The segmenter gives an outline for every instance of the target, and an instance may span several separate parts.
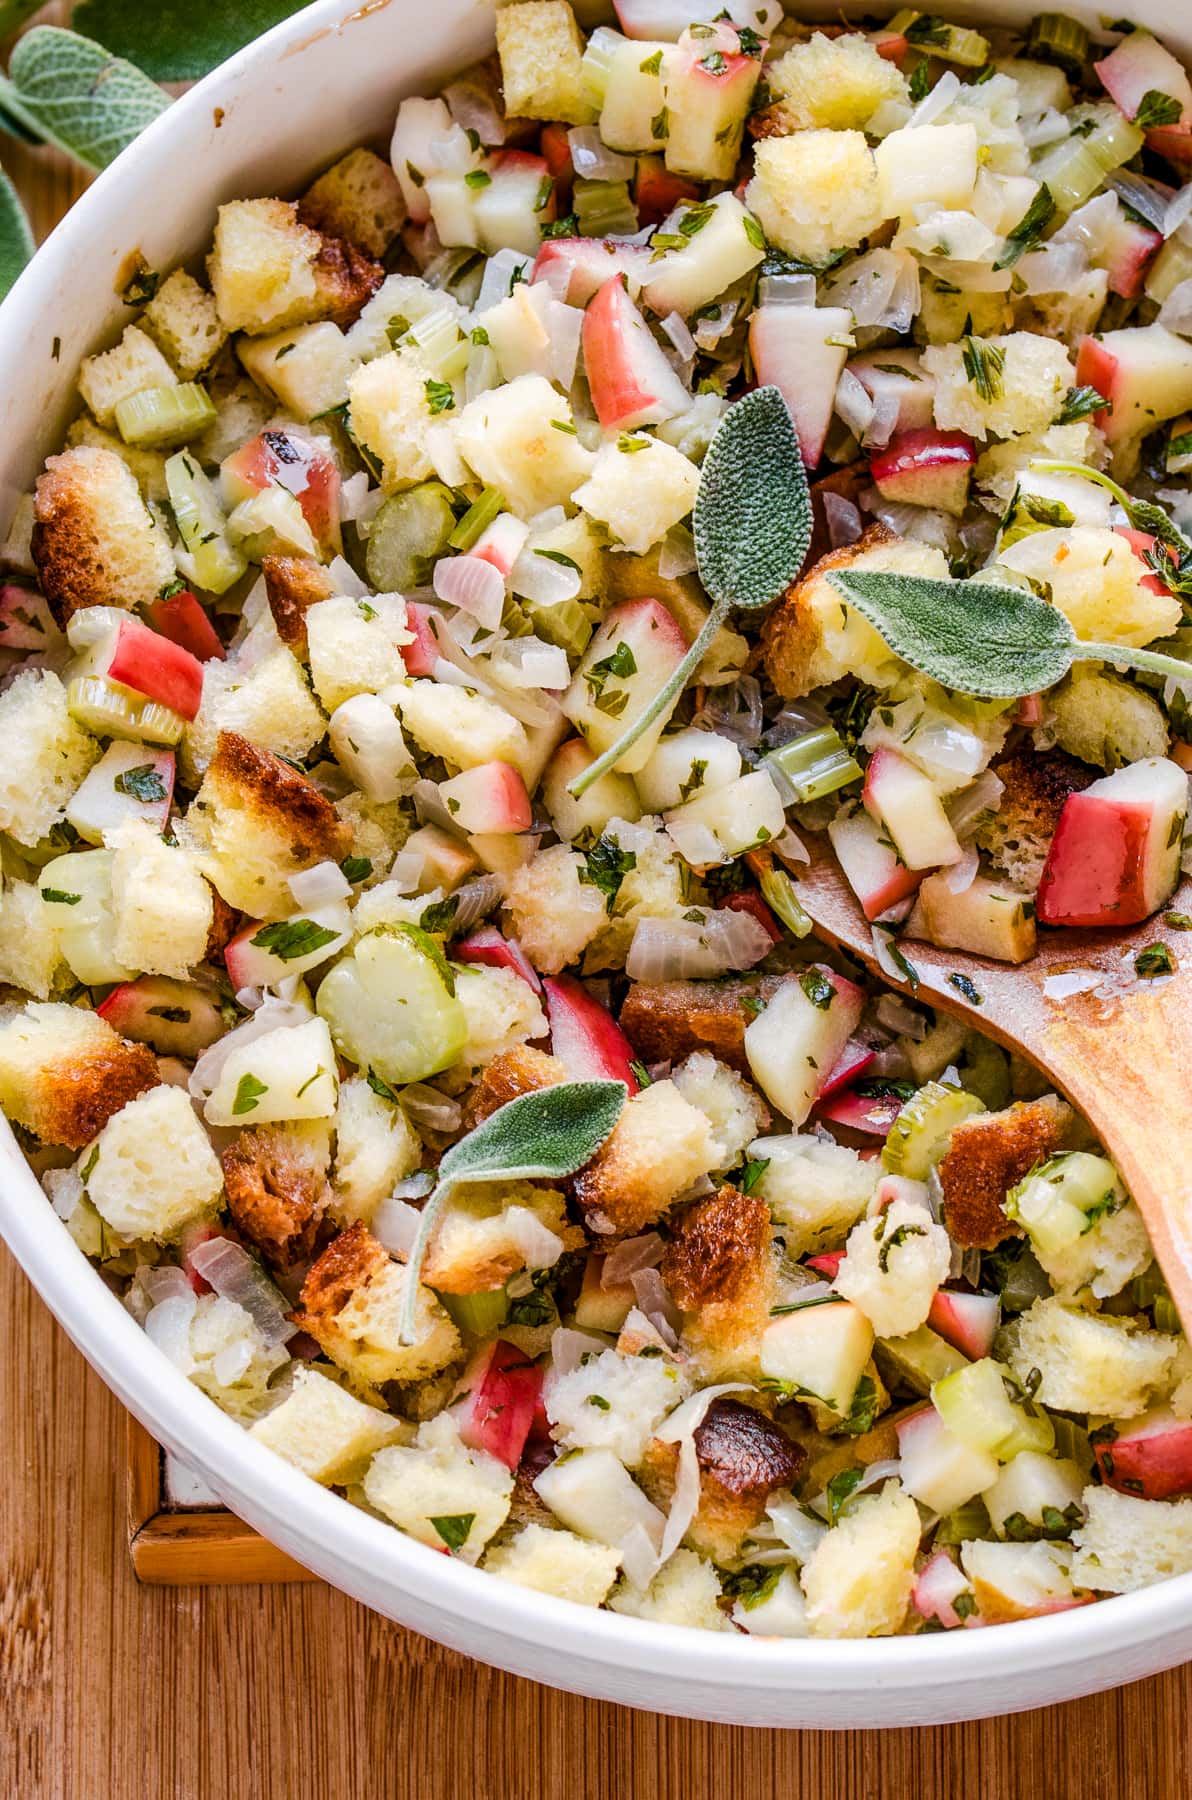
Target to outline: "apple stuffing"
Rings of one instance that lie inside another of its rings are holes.
[[[880,986],[817,938],[798,894],[809,834],[821,833],[896,966],[916,939],[1009,965],[1029,961],[1043,935],[1192,924],[1174,896],[1186,869],[1192,708],[1192,83],[1155,35],[1044,12],[1021,34],[904,9],[874,29],[804,23],[768,0],[617,0],[614,26],[557,0],[518,0],[495,13],[495,52],[439,94],[401,100],[387,151],[352,149],[302,193],[222,204],[204,268],[141,273],[122,334],[82,361],[75,418],[10,522],[0,583],[1,1104],[63,1227],[167,1359],[269,1451],[429,1549],[540,1592],[650,1621],[771,1638],[911,1635],[1046,1617],[1192,1569],[1192,1357],[1128,1187],[1069,1104],[981,1032]],[[1041,620],[1063,659],[994,683],[987,666]],[[931,595],[936,639],[912,644],[865,597]],[[1165,940],[1142,949],[1129,979],[1165,982],[1178,960]]]

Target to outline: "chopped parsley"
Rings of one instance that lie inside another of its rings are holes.
[[[53,888],[47,887],[40,889],[43,901],[51,903],[72,906],[79,904],[82,898],[80,894],[68,892]]]
[[[828,1010],[835,999],[836,990],[830,979],[817,969],[808,969],[800,978],[800,986],[812,1005],[821,1010]]]
[[[766,251],[766,241],[764,232],[759,222],[750,214],[745,213],[742,223],[746,238],[752,246],[762,252]]]
[[[629,1064],[630,1070],[638,1084],[639,1088],[645,1088],[652,1085],[652,1079],[646,1066],[640,1059],[632,1059]]]
[[[366,857],[350,855],[341,861],[340,868],[342,873],[348,882],[354,885],[366,879],[371,874],[373,867],[371,859]]]
[[[636,853],[622,849],[614,838],[603,834],[595,845],[584,853],[584,867],[578,872],[581,884],[593,886],[606,896],[606,909],[610,914],[625,877],[637,865]]]
[[[905,1224],[897,1227],[891,1235],[883,1240],[879,1249],[878,1260],[879,1270],[883,1273],[889,1273],[889,1260],[891,1252],[915,1236],[926,1236],[925,1227],[913,1224]],[[881,1230],[879,1224],[879,1236]]]
[[[1134,960],[1135,973],[1141,978],[1150,979],[1175,973],[1176,964],[1169,947],[1162,943],[1156,943],[1146,947],[1137,954]]]
[[[753,1195],[771,1163],[769,1158],[748,1161],[744,1164],[742,1172],[737,1184],[741,1192],[747,1195]]]
[[[471,1531],[476,1516],[474,1512],[463,1514],[431,1517],[429,1521],[434,1530],[450,1551],[455,1552],[463,1547]]]
[[[286,962],[309,955],[335,940],[340,934],[333,929],[318,924],[313,920],[302,918],[271,923],[263,926],[250,940],[252,946],[264,949]]]
[[[1003,374],[1005,357],[1002,349],[988,340],[974,335],[970,332],[964,337],[962,354],[964,371],[968,380],[983,401],[992,402],[1002,397],[1004,391]]]
[[[453,410],[455,405],[454,391],[450,383],[431,378],[426,380],[424,384],[428,408],[433,416],[447,410]]]
[[[419,919],[420,928],[424,931],[436,934],[449,935],[458,911],[458,897],[452,896],[442,901],[432,903],[423,909]]]
[[[610,678],[625,679],[637,672],[637,663],[630,643],[620,639],[609,655],[593,663],[584,673],[584,680],[594,701],[602,694]]]
[[[1031,202],[1025,214],[1005,237],[1001,254],[994,266],[998,269],[1011,268],[1024,253],[1037,245],[1056,214],[1056,203],[1047,184],[1043,183]]]
[[[1142,130],[1179,123],[1182,113],[1182,106],[1178,99],[1159,90],[1151,89],[1144,94],[1137,109],[1133,123]]]
[[[368,1087],[378,1096],[397,1105],[398,1096],[395,1090],[376,1073],[374,1069],[370,1066],[367,1071],[366,1079]]]
[[[737,1571],[727,1574],[722,1581],[722,1592],[739,1603],[747,1611],[755,1608],[771,1597],[776,1589],[782,1573],[782,1566],[778,1564],[771,1567],[759,1565],[749,1565]]]
[[[973,980],[963,972],[954,971],[947,975],[948,983],[973,1005],[978,1006],[983,1005],[983,999]]]
[[[662,50],[659,49],[639,64],[640,72],[649,75],[656,75],[660,73],[662,62]]]
[[[617,450],[624,454],[634,454],[649,448],[651,440],[647,437],[623,432],[617,438]]]
[[[838,1521],[848,1501],[853,1495],[864,1477],[864,1469],[860,1467],[852,1467],[840,1471],[829,1479],[826,1485],[825,1495],[827,1503],[829,1526],[834,1526]]]
[[[260,1097],[269,1091],[267,1086],[250,1073],[246,1073],[239,1081],[231,1110],[234,1116],[240,1116],[253,1110],[257,1107]]]
[[[465,184],[469,189],[476,190],[484,189],[491,184],[492,178],[490,174],[483,170],[471,170],[464,177]]]
[[[1068,389],[1055,422],[1058,426],[1075,423],[1102,411],[1111,410],[1111,403],[1093,387],[1086,385]]]

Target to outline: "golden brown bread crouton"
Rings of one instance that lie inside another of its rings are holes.
[[[1038,1100],[1017,1103],[1000,1112],[978,1114],[954,1128],[948,1151],[939,1166],[945,1224],[954,1241],[963,1247],[991,1249],[1008,1237],[1022,1234],[1005,1215],[1002,1204],[1008,1190],[1064,1145],[1074,1117],[1069,1106],[1053,1095]]]
[[[185,820],[198,844],[212,853],[209,877],[229,904],[258,918],[286,912],[293,907],[288,878],[324,859],[340,862],[351,851],[352,831],[325,796],[302,772],[233,731],[223,731],[201,786]]]
[[[620,1012],[620,1026],[644,1062],[676,1061],[704,1049],[740,1072],[748,1074],[743,1035],[762,1005],[782,983],[782,976],[724,980],[669,981],[651,985],[631,985]]]
[[[382,257],[401,227],[407,214],[399,183],[391,165],[369,149],[357,148],[348,153],[316,180],[298,204],[298,220],[336,238],[348,240],[373,257]]]
[[[977,844],[989,853],[992,862],[1018,886],[1031,891],[1037,888],[1047,853],[1068,795],[1085,790],[1099,775],[1097,770],[1058,749],[1041,752],[1021,748],[993,763],[992,770],[1005,786],[996,812],[980,823],[977,832]]]
[[[513,1207],[530,1213],[543,1228],[553,1233],[567,1250],[583,1247],[582,1231],[568,1222],[564,1192],[538,1182],[492,1182],[460,1185],[453,1190],[444,1207],[426,1255],[421,1278],[438,1293],[465,1294],[488,1292],[503,1286],[512,1275],[526,1268],[526,1256],[515,1225],[510,1222]]]
[[[470,1130],[512,1099],[543,1088],[564,1083],[567,1079],[566,1068],[557,1058],[526,1045],[519,1045],[494,1057],[485,1067],[465,1106],[464,1126]]]
[[[672,1082],[659,1080],[629,1099],[614,1129],[591,1162],[574,1177],[573,1192],[583,1212],[586,1229],[606,1244],[614,1238],[630,1236],[661,1218],[676,1197],[715,1165],[716,1148],[706,1115],[686,1101]]]
[[[720,1380],[729,1371],[756,1375],[758,1347],[768,1323],[776,1289],[770,1209],[759,1194],[747,1195],[727,1184],[716,1193],[689,1206],[677,1220],[661,1263],[662,1279],[675,1302],[687,1316],[682,1338],[707,1377]]]
[[[314,1251],[320,1224],[330,1196],[327,1178],[330,1151],[329,1130],[321,1120],[307,1125],[267,1125],[243,1131],[221,1155],[229,1211],[240,1233],[260,1250],[267,1262],[285,1271],[310,1258]]]
[[[734,1398],[724,1395],[713,1401],[693,1438],[700,1474],[700,1503],[683,1542],[723,1566],[740,1559],[743,1539],[762,1521],[770,1494],[794,1486],[808,1453],[764,1414]],[[657,1505],[667,1509],[673,1495],[679,1455],[679,1445],[653,1439],[638,1472],[639,1482]]]
[[[419,1285],[413,1345],[400,1343],[400,1317],[408,1272],[392,1260],[360,1220],[333,1240],[309,1270],[302,1288],[299,1307],[290,1315],[294,1323],[313,1337],[323,1350],[358,1385],[368,1389],[388,1381],[418,1381],[445,1368],[457,1355],[462,1345],[458,1332],[430,1290]]]
[[[239,915],[235,908],[229,905],[210,883],[212,900],[212,921],[205,949],[205,958],[209,960],[223,951],[236,929]]]
[[[379,288],[385,277],[384,268],[355,245],[339,238],[325,236],[313,266],[320,314],[344,329],[354,323],[366,303]]]
[[[35,485],[35,518],[31,546],[41,585],[56,622],[63,629],[76,610],[102,604],[128,608],[154,600],[175,573],[173,554],[144,503],[134,476],[124,461],[110,450],[81,444],[47,460],[46,469]]]
[[[280,640],[298,657],[305,656],[307,648],[305,613],[311,605],[331,597],[336,589],[328,571],[311,558],[299,556],[267,555],[260,560],[268,602]]]
[[[42,1142],[79,1150],[89,1143],[126,1104],[160,1084],[156,1057],[146,1045],[123,1041],[97,1013],[67,1005],[32,1003],[0,1027],[0,1103],[9,1119],[33,1132]]]

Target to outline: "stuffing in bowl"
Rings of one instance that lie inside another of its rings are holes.
[[[398,109],[389,156],[355,148],[296,200],[252,196],[220,207],[204,270],[137,271],[121,340],[82,363],[79,414],[18,515],[4,552],[0,1099],[57,1214],[157,1347],[258,1441],[356,1506],[499,1579],[642,1618],[773,1637],[862,1637],[964,1628],[1067,1609],[1192,1568],[1192,1361],[1135,1205],[1087,1126],[1024,1065],[931,1007],[882,991],[815,939],[798,894],[807,833],[823,831],[900,974],[916,939],[1021,963],[1043,928],[1141,922],[1169,904],[1185,853],[1192,505],[1192,86],[1177,59],[1144,30],[1097,42],[1058,14],[1014,38],[907,10],[874,30],[804,27],[764,0],[729,8],[637,0],[585,36],[565,0],[532,0],[497,13],[497,56]],[[995,680],[970,646],[971,680],[899,638],[881,604],[961,607],[988,592],[1070,633],[1069,660],[1045,682]],[[721,472],[766,467],[778,434],[797,454],[769,495],[777,532],[805,517],[798,557],[772,591],[717,593],[711,571],[754,550]],[[1139,979],[1169,976],[1172,953],[1157,945]]]

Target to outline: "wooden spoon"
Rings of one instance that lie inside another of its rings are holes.
[[[1192,1331],[1192,934],[1164,924],[1165,913],[1192,912],[1192,881],[1184,881],[1164,912],[1132,930],[1056,930],[1040,932],[1038,951],[1030,963],[1015,967],[909,939],[899,944],[918,976],[917,997],[973,1026],[1037,1066],[1085,1117],[1117,1167],[1146,1223],[1153,1248],[1186,1331]],[[821,938],[852,953],[886,984],[914,997],[910,983],[893,979],[879,964],[869,923],[825,841],[809,837],[810,867],[797,867],[799,896]],[[1142,980],[1132,966],[1139,951],[1153,943],[1166,943],[1177,969],[1175,975]]]

